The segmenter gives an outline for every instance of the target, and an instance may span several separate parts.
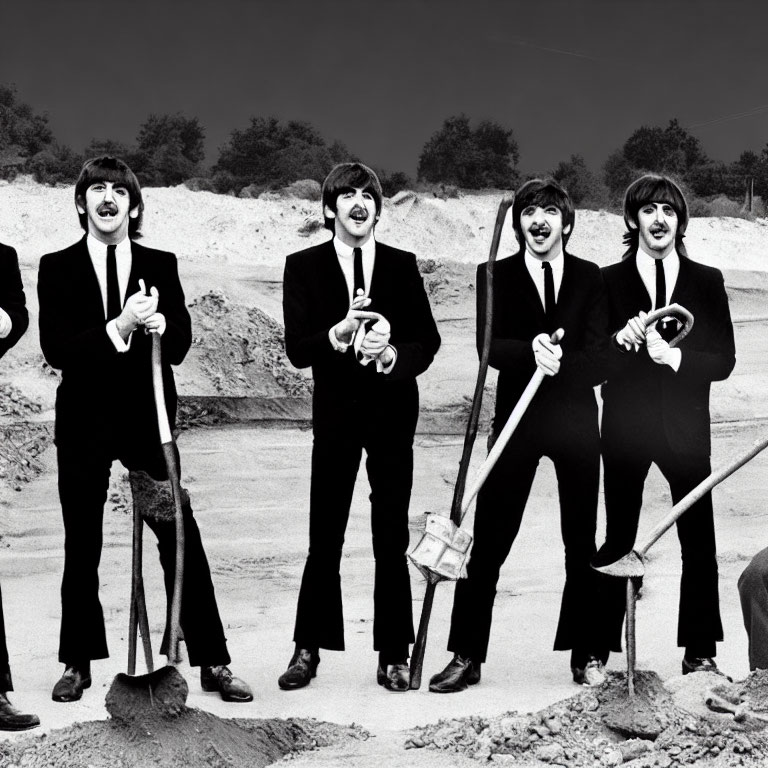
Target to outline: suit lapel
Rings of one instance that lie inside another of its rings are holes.
[[[637,269],[635,255],[624,260],[621,264],[624,274],[624,283],[626,286],[626,299],[629,312],[633,312],[636,314],[639,309],[650,312],[653,305],[652,299]]]
[[[516,254],[510,258],[510,273],[513,286],[517,284],[520,288],[520,293],[527,305],[524,309],[525,312],[532,314],[542,325],[544,320],[544,310],[538,290],[528,269],[525,260],[524,254]]]
[[[326,299],[334,314],[345,314],[349,306],[349,293],[347,283],[332,241],[331,239],[321,246],[318,256],[319,260],[317,274],[325,288]]]
[[[85,298],[84,311],[90,324],[96,324],[100,322],[105,322],[105,315],[101,289],[87,246],[87,236],[84,236],[74,247],[72,271],[76,288]]]

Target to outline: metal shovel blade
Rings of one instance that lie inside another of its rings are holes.
[[[642,557],[636,550],[632,550],[630,553],[611,563],[601,566],[593,566],[595,570],[608,575],[621,578],[632,578],[644,576],[645,570]]]

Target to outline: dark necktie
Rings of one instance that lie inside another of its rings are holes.
[[[365,293],[365,286],[362,261],[362,252],[361,248],[353,248],[354,260],[354,276],[353,299],[359,295]]]
[[[667,299],[664,264],[662,259],[655,259],[656,277],[656,298],[655,309],[659,309],[665,307],[667,303]],[[669,342],[675,335],[677,331],[676,322],[673,320],[660,320],[657,325],[657,329],[662,337]]]
[[[108,321],[117,317],[121,311],[121,304],[116,261],[116,245],[107,245],[107,319]]]
[[[662,259],[655,259],[656,277],[656,299],[655,308],[659,309],[666,306],[666,289],[664,265]]]
[[[542,262],[542,268],[544,271],[544,305],[547,330],[551,332],[554,321],[554,315],[556,303],[555,299],[554,282],[551,264],[548,262]]]

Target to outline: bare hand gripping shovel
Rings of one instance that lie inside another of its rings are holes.
[[[184,711],[188,690],[187,683],[175,667],[179,642],[181,602],[184,570],[184,529],[179,472],[174,441],[167,414],[162,376],[161,339],[160,334],[152,333],[152,374],[154,395],[161,446],[165,462],[173,500],[176,540],[176,553],[174,583],[169,622],[168,665],[158,670],[153,670],[152,658],[141,571],[141,542],[143,522],[138,507],[134,506],[133,570],[129,636],[128,673],[119,673],[115,678],[106,697],[105,706],[113,718],[125,721],[132,721],[145,715],[147,707],[158,709],[160,714],[174,716]],[[148,673],[143,675],[134,676],[138,627],[141,631]]]

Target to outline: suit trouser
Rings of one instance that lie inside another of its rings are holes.
[[[500,570],[519,531],[525,507],[540,459],[548,455],[553,461],[557,477],[560,505],[562,538],[565,546],[565,567],[566,577],[554,646],[555,650],[573,649],[572,659],[580,658],[589,653],[602,654],[595,642],[602,637],[598,628],[600,618],[598,594],[602,577],[590,568],[590,559],[594,556],[599,478],[599,441],[596,422],[593,435],[584,434],[580,441],[562,439],[561,435],[540,433],[530,424],[512,437],[478,495],[474,526],[474,541],[466,579],[457,580],[455,590],[448,650],[482,663],[486,658],[491,628],[493,607]]]
[[[373,646],[388,663],[407,659],[409,645],[414,639],[410,578],[406,554],[409,542],[408,513],[413,475],[413,441],[418,409],[410,404],[358,400],[352,394],[344,407],[324,414],[321,421],[315,414],[309,517],[309,548],[298,600],[294,640],[300,647],[345,650],[340,568],[343,543],[356,479],[363,449],[367,453],[366,467],[370,488],[372,541],[375,562]]]
[[[603,439],[604,482],[606,513],[606,542],[601,550],[620,557],[633,549],[637,532],[645,480],[652,463],[656,463],[669,485],[674,505],[711,473],[710,457],[703,455],[681,455],[673,451],[659,428],[653,440]],[[711,657],[716,654],[716,642],[724,639],[720,614],[715,534],[711,494],[707,493],[681,516],[676,524],[682,555],[677,642],[690,656]],[[619,642],[626,605],[623,581],[616,579],[617,585],[608,598],[607,619],[612,648]]]
[[[749,658],[750,670],[761,669],[768,669],[768,547],[756,554],[740,576],[738,582],[738,586],[745,628],[748,636]]]
[[[11,679],[5,627],[2,600],[2,595],[0,590],[0,692],[5,692],[13,690]]]
[[[144,449],[129,445],[110,450],[94,451],[86,446],[57,446],[59,477],[58,483],[65,531],[65,559],[61,590],[62,608],[59,659],[64,664],[108,657],[108,652],[103,614],[98,594],[99,586],[98,569],[101,555],[103,511],[109,484],[110,469],[113,459],[119,459],[128,470],[145,470],[154,480],[168,480],[161,448]],[[205,552],[191,507],[187,503],[183,509],[185,541],[184,575],[180,621],[191,666],[228,664],[230,660]],[[168,601],[173,589],[176,541],[174,520],[145,519],[156,536]],[[168,652],[166,635],[160,652]]]

